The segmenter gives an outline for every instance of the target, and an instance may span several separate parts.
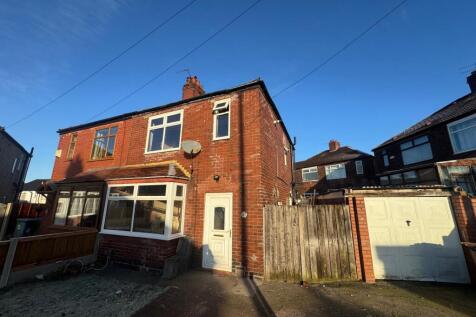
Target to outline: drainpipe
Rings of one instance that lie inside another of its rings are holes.
[[[16,202],[19,200],[19,196],[23,189],[24,184],[26,176],[31,160],[34,151],[34,147],[32,147],[30,152],[27,156],[26,160],[24,164],[20,175],[18,185],[15,194],[14,202]]]

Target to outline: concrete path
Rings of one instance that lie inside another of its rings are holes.
[[[294,317],[309,316],[416,316],[476,316],[476,289],[470,286],[404,282],[380,282],[375,285],[370,285],[360,282],[350,282],[313,285],[307,288],[293,283],[271,282],[261,283],[230,276],[218,275],[203,271],[191,271],[167,283],[166,291],[136,313],[134,316],[275,316],[290,316]]]
[[[166,292],[144,307],[135,314],[134,317],[165,316],[249,316],[266,316],[267,312],[254,290],[254,286],[251,281],[232,276],[220,275],[204,271],[191,271],[181,276],[174,280],[169,281]]]

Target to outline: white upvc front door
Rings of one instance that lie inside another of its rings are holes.
[[[205,209],[204,230],[202,262],[203,267],[217,270],[228,271],[232,271],[232,215],[233,197],[232,193],[207,193],[205,196]]]

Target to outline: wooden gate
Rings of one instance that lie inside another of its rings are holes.
[[[352,235],[349,212],[346,205],[287,206],[269,205],[264,208],[265,272],[265,278],[289,281],[308,281],[312,282],[338,280],[356,280],[357,276]]]

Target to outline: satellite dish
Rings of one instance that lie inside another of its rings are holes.
[[[201,150],[201,145],[199,142],[192,140],[184,140],[181,145],[182,148],[184,152],[191,155],[198,154]]]

